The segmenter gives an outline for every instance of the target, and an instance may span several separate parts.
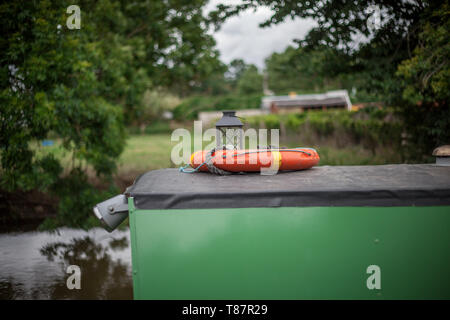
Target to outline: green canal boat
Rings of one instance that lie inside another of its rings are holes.
[[[341,166],[323,166],[296,172],[281,172],[276,175],[244,174],[221,176],[206,173],[184,174],[175,169],[154,170],[143,174],[123,194],[97,205],[94,210],[110,230],[129,215],[132,250],[134,299],[450,299],[450,166],[424,165]]]

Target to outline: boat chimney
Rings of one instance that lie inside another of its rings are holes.
[[[432,155],[436,157],[436,165],[441,166],[450,166],[450,145],[444,145],[434,149]]]

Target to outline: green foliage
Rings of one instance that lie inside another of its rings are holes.
[[[196,95],[219,96],[224,96],[223,99],[226,100],[227,96],[236,95],[251,95],[262,94],[263,77],[255,65],[247,64],[242,59],[238,59],[231,61],[229,65],[223,65],[217,66],[203,82],[198,84],[189,91],[191,97]]]
[[[251,109],[255,109],[260,108],[261,100],[261,95],[226,95],[222,96],[194,96],[184,99],[173,111],[174,118],[180,120],[192,120],[197,118],[200,111],[215,111],[228,110]]]
[[[390,145],[381,149],[378,153],[374,154],[372,151],[364,149],[359,146],[335,147],[330,147],[323,144],[315,147],[320,156],[320,161],[319,165],[379,165],[386,164],[401,163],[402,159]]]
[[[3,172],[1,183],[6,190],[44,188],[57,181],[61,170],[52,158],[37,159],[29,146],[31,141],[44,139],[52,132],[62,138],[64,147],[73,152],[75,159],[81,159],[92,165],[99,175],[110,175],[115,167],[115,160],[121,153],[124,142],[121,107],[102,97],[107,86],[97,80],[98,57],[103,52],[91,42],[89,33],[78,32],[56,27],[65,25],[65,7],[49,1],[16,3],[1,6],[2,28],[8,36],[0,43],[1,50],[0,59],[4,76],[1,84],[0,99],[2,108],[1,119],[0,149]],[[85,27],[88,31],[92,27],[86,23]]]
[[[258,71],[257,66],[251,65],[243,71],[237,83],[237,87],[238,93],[242,95],[257,94],[261,94],[262,92],[263,81],[263,77]]]
[[[296,48],[289,46],[285,51],[278,53],[274,53],[266,59],[266,66],[269,88],[274,91],[276,95],[286,95],[290,92],[295,92],[301,94],[321,93],[325,91],[340,89],[347,89],[351,95],[354,89],[356,90],[355,94],[351,96],[352,102],[357,103],[366,102],[381,101],[384,99],[379,94],[368,91],[366,87],[367,81],[364,75],[359,73],[351,72],[341,69],[347,64],[348,56],[337,50],[321,46],[316,49],[307,49],[302,47]]]
[[[359,144],[363,147],[375,153],[375,149],[384,146],[393,146],[398,151],[400,150],[402,138],[402,123],[395,117],[392,109],[367,108],[356,112],[340,111],[311,111],[294,114],[296,113],[281,115],[271,114],[262,116],[247,118],[246,120],[247,124],[255,128],[263,127],[267,129],[280,128],[286,128],[282,130],[289,130],[289,136],[294,136],[299,135],[303,137],[313,135],[315,143],[320,145],[320,141],[332,138],[338,141],[347,141],[342,143],[341,147],[348,147],[351,145]],[[286,132],[281,132],[282,136]]]
[[[169,122],[160,120],[152,123],[145,128],[145,133],[148,134],[153,134],[168,133],[172,131]]]
[[[55,217],[47,218],[40,227],[41,230],[49,230],[64,226],[73,227],[79,227],[88,229],[99,225],[99,221],[92,214],[92,209],[95,204],[115,195],[120,192],[110,181],[108,190],[100,191],[95,188],[88,182],[87,175],[79,169],[74,169],[69,175],[61,179],[52,186],[52,191],[60,200],[58,206],[58,215]]]
[[[333,133],[334,129],[334,123],[335,125],[334,119],[330,119],[329,114],[330,113],[325,113],[318,111],[320,112],[311,112],[308,114],[308,118],[307,120],[310,125],[321,135],[325,136],[330,135]],[[328,116],[323,116],[326,115]]]
[[[153,90],[146,90],[143,95],[141,104],[136,110],[136,119],[134,119],[133,124],[138,126],[145,125],[158,121],[162,116],[163,112],[170,111],[180,103],[180,99],[176,96],[168,92],[161,89],[155,89]]]
[[[286,123],[286,128],[293,131],[297,130],[304,122],[306,118],[306,113],[292,113],[287,116]]]
[[[245,63],[242,59],[235,59],[230,62],[230,63],[228,67],[228,79],[231,84],[232,84],[233,88],[236,88],[237,83],[242,76],[245,71],[248,67],[249,65]]]
[[[123,149],[126,139],[124,124],[147,124],[158,118],[162,111],[173,107],[179,101],[156,89],[155,84],[184,95],[189,91],[202,86],[205,80],[218,73],[223,75],[225,69],[218,59],[218,53],[214,48],[214,39],[207,33],[208,24],[203,15],[202,9],[207,0],[133,1],[86,0],[79,3],[81,11],[81,29],[70,30],[66,27],[67,7],[74,3],[68,0],[19,1],[0,4],[0,26],[3,35],[0,39],[0,146],[1,172],[0,187],[8,191],[39,189],[58,193],[60,204],[59,224],[66,220],[70,226],[82,225],[87,218],[98,193],[89,184],[84,174],[86,168],[92,168],[100,178],[107,179],[116,170],[116,162]],[[31,146],[52,135],[61,140],[63,148],[72,156],[70,176],[63,177],[60,161],[50,155],[41,158]]]
[[[264,125],[266,129],[279,129],[280,127],[280,120],[278,116],[273,114],[268,114],[270,115],[263,116],[262,118]]]
[[[380,0],[348,1],[333,0],[319,3],[307,0],[286,1],[266,0],[243,0],[237,4],[221,5],[209,15],[211,20],[218,25],[226,19],[250,8],[261,6],[270,7],[273,15],[259,25],[265,27],[296,17],[314,19],[317,25],[311,29],[303,40],[297,42],[298,48],[289,48],[281,54],[274,54],[266,61],[268,68],[270,85],[276,92],[294,90],[314,91],[330,88],[356,88],[358,93],[352,99],[359,102],[381,101],[388,105],[397,106],[396,114],[401,117],[404,125],[405,142],[411,151],[408,158],[425,159],[435,146],[450,142],[449,78],[450,74],[448,61],[450,37],[449,12],[449,1],[384,1]],[[374,14],[370,7],[379,9],[381,21],[375,28],[370,28],[368,22]],[[326,133],[328,129],[321,120],[316,119],[315,125]],[[353,129],[358,130],[365,128],[355,124]]]
[[[290,46],[280,53],[273,53],[270,57],[266,59],[266,65],[270,89],[279,94],[285,94],[292,91],[307,93],[339,88],[343,86],[342,79],[337,77],[341,63],[338,59],[343,59],[338,51],[324,47],[314,50],[307,50],[301,47],[296,49]]]
[[[403,105],[402,116],[406,119],[405,123],[410,136],[412,149],[411,154],[419,157],[423,153],[430,153],[433,148],[439,145],[450,143],[450,65],[448,59],[450,55],[450,6],[448,2],[444,2],[438,10],[434,11],[431,17],[425,21],[419,36],[419,42],[413,52],[413,56],[403,61],[398,67],[397,75],[402,78],[402,95],[403,101],[399,101]]]

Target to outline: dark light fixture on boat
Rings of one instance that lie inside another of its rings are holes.
[[[216,143],[217,149],[221,148],[221,147],[230,145],[235,149],[244,149],[243,138],[243,124],[237,116],[235,111],[223,111],[223,117],[215,124],[216,130]]]
[[[127,218],[128,214],[128,207],[127,198],[124,194],[120,194],[105,201],[97,204],[93,209],[95,216],[100,220],[104,227],[107,231],[112,232],[116,228]]]

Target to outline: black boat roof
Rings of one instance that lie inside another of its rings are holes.
[[[150,171],[142,175],[127,189],[126,194],[134,198],[136,209],[177,209],[222,208],[276,207],[339,206],[435,206],[450,205],[450,167],[438,166],[431,164],[397,164],[395,165],[360,166],[320,166],[306,170],[291,172],[280,172],[275,175],[262,175],[255,173],[220,176],[205,172],[191,173],[182,173],[177,169],[165,169]]]

